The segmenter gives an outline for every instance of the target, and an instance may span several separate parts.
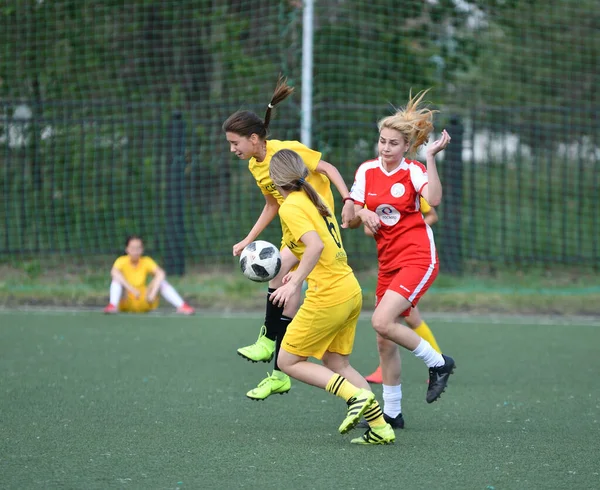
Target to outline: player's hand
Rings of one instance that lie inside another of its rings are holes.
[[[349,200],[346,200],[342,209],[341,218],[342,216],[342,221],[341,228],[348,228],[349,224],[355,217],[355,213],[354,202]]]
[[[139,299],[141,296],[141,295],[140,291],[134,288],[132,291],[130,291],[135,298],[135,299]]]
[[[294,275],[295,271],[289,271],[282,279],[282,284],[286,284],[287,283],[291,280]]]
[[[153,301],[155,300],[157,293],[155,292],[153,293],[151,293],[147,294],[146,298],[149,303],[155,302]]]
[[[372,231],[366,226],[364,226],[364,231],[365,235],[370,237],[374,237],[374,235]]]
[[[233,256],[237,256],[241,255],[241,254],[244,249],[251,241],[247,239],[245,239],[240,242],[234,245],[233,248]]]
[[[270,300],[275,306],[284,307],[289,299],[295,295],[299,286],[295,282],[291,281],[290,272],[283,278],[284,284],[278,288],[270,296]]]
[[[427,146],[426,153],[430,156],[434,156],[441,151],[445,149],[450,142],[451,138],[447,131],[444,129],[439,139]]]
[[[380,217],[375,212],[362,208],[358,214],[362,222],[373,235],[377,233],[381,225]]]

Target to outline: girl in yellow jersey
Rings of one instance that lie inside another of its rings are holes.
[[[328,206],[308,181],[309,171],[298,153],[284,149],[276,153],[271,160],[270,176],[284,199],[279,210],[285,244],[299,260],[297,269],[286,274],[282,280],[283,285],[270,295],[273,305],[283,306],[292,301],[301,289],[304,279],[308,282],[305,300],[287,329],[278,358],[278,364],[282,371],[298,380],[323,389],[344,399],[348,406],[347,416],[338,429],[342,434],[355,427],[363,415],[370,426],[366,433],[351,442],[359,444],[386,444],[395,441],[394,431],[384,419],[381,409],[367,382],[349,363],[349,356],[352,351],[357,323],[362,305],[362,292],[357,280],[348,264],[337,221]],[[309,362],[308,357],[322,359],[323,365]]]
[[[132,235],[126,238],[126,254],[116,259],[111,270],[112,281],[110,287],[110,297],[109,304],[105,307],[104,312],[109,314],[118,312],[145,313],[156,309],[159,303],[158,295],[159,291],[164,298],[176,308],[177,314],[190,315],[194,313],[194,309],[185,302],[173,287],[166,280],[166,275],[164,271],[151,257],[142,255],[144,251],[142,239],[136,235]],[[148,283],[149,276],[153,276],[152,280]]]
[[[350,198],[348,189],[342,177],[335,167],[329,163],[321,160],[321,153],[311,149],[297,141],[280,141],[267,138],[273,108],[293,92],[284,79],[280,77],[265,114],[264,120],[251,111],[238,111],[231,115],[223,124],[222,128],[230,145],[230,151],[234,153],[241,159],[249,159],[249,169],[264,197],[266,203],[255,224],[244,239],[233,246],[233,256],[239,256],[245,247],[257,238],[270,222],[274,219],[283,200],[282,196],[273,183],[269,173],[271,159],[278,150],[289,149],[301,155],[307,168],[307,180],[322,197],[333,212],[334,202],[329,182],[334,184],[343,198],[342,222],[347,225],[354,217],[353,202]],[[265,320],[256,343],[238,349],[238,354],[244,358],[253,362],[269,362],[275,357],[274,372],[259,383],[257,387],[247,393],[248,397],[254,400],[262,400],[275,393],[283,394],[290,390],[291,385],[289,377],[278,368],[277,357],[286,328],[298,309],[301,298],[301,291],[287,301],[285,307],[278,307],[268,300],[270,296],[281,284],[281,280],[299,261],[283,243],[281,252],[282,264],[279,275],[269,282]]]

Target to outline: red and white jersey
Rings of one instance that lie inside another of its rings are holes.
[[[426,224],[420,211],[420,195],[424,187],[428,182],[426,167],[419,162],[403,159],[399,166],[391,172],[386,172],[379,158],[362,163],[357,170],[350,195],[355,202],[378,214],[381,222],[381,227],[375,236],[377,247],[380,272],[392,271],[410,265],[421,265],[426,268],[437,263],[437,253],[431,228]]]

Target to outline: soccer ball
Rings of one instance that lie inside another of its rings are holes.
[[[271,280],[279,273],[281,266],[281,257],[278,249],[272,244],[266,241],[258,240],[249,244],[242,252],[240,258],[240,265],[242,273],[249,279],[256,282],[266,282]]]

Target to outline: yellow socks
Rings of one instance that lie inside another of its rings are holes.
[[[343,377],[337,374],[334,374],[327,385],[325,390],[343,399],[347,402],[361,390],[352,384]],[[382,410],[377,400],[374,400],[364,414],[364,417],[369,424],[370,427],[377,427],[386,425]]]
[[[440,349],[432,332],[426,323],[423,320],[418,327],[414,329],[415,334],[416,333],[430,344],[434,350],[441,354],[441,349]]]
[[[359,391],[359,388],[353,385],[347,380],[344,377],[337,374],[334,374],[328,383],[325,390],[343,399],[347,402],[351,398]]]
[[[371,405],[364,414],[364,417],[368,423],[370,427],[378,427],[386,425],[387,423],[384,418],[382,410],[377,400],[374,400]]]

